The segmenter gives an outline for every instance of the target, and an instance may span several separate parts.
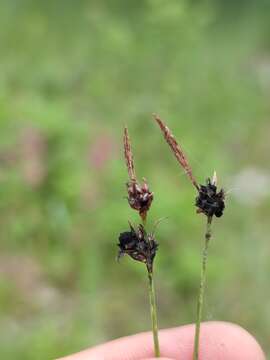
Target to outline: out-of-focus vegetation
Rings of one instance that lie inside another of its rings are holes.
[[[124,258],[119,265],[115,261],[118,233],[128,228],[127,220],[138,221],[138,215],[130,210],[124,197],[127,177],[122,154],[122,124],[128,124],[133,143],[138,176],[147,178],[156,196],[150,214],[149,229],[160,217],[169,216],[159,227],[157,236],[160,246],[156,262],[156,274],[160,327],[169,327],[194,321],[200,266],[200,256],[205,219],[194,211],[194,190],[171,154],[151,116],[152,111],[157,112],[166,120],[185,149],[198,179],[202,181],[216,169],[220,183],[229,191],[225,216],[215,223],[208,268],[208,285],[204,318],[235,322],[250,330],[269,353],[270,295],[269,279],[270,267],[269,223],[270,209],[270,121],[269,93],[270,89],[270,31],[269,4],[265,2],[220,2],[147,0],[79,1],[1,1],[0,22],[0,247],[0,359],[30,360],[55,358],[113,338],[149,329],[147,286],[144,266]]]

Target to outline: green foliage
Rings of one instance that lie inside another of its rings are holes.
[[[155,196],[149,219],[149,229],[160,217],[170,217],[158,227],[157,238],[160,246],[156,261],[158,303],[162,328],[194,321],[200,266],[200,255],[205,225],[203,217],[195,214],[193,205],[195,194],[190,184],[168,149],[151,117],[151,112],[157,112],[166,120],[187,153],[197,178],[203,182],[216,168],[220,183],[228,190],[234,186],[234,177],[244,169],[251,167],[264,171],[269,161],[269,66],[267,37],[269,20],[265,14],[245,9],[235,21],[228,16],[235,10],[227,8],[225,17],[216,4],[202,2],[153,0],[129,1],[24,1],[2,1],[0,19],[0,220],[1,224],[0,287],[0,358],[30,360],[55,358],[109,339],[150,328],[148,314],[147,284],[143,265],[131,263],[126,257],[118,265],[115,260],[118,234],[128,228],[128,220],[138,223],[138,216],[130,210],[124,197],[127,177],[122,154],[122,131],[124,123],[128,124],[134,150],[138,177],[146,177]],[[244,205],[235,194],[242,189],[235,189],[228,198],[224,217],[214,223],[209,257],[208,282],[205,317],[236,322],[250,330],[268,350],[270,293],[269,286],[269,242],[268,238],[269,194],[255,204]]]

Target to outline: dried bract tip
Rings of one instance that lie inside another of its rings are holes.
[[[141,185],[136,181],[131,181],[127,183],[128,200],[130,207],[138,211],[143,221],[146,219],[146,216],[149,209],[153,200],[154,194],[150,191],[147,183],[145,179],[142,185]]]
[[[218,192],[217,193],[217,188],[215,184],[209,179],[207,179],[206,184],[207,185],[200,185],[199,192],[198,197],[197,195],[196,202],[197,212],[200,213],[204,213],[207,217],[211,217],[215,215],[217,217],[221,217],[225,208],[225,202],[224,204],[225,197],[225,193],[223,189],[222,189]]]
[[[136,178],[134,166],[133,155],[132,153],[130,141],[127,127],[125,127],[124,130],[124,153],[129,177],[131,181],[136,181]]]
[[[184,153],[180,146],[175,139],[171,131],[170,130],[160,118],[157,114],[153,114],[154,118],[158,124],[160,128],[163,133],[165,139],[169,145],[177,160],[181,166],[187,174],[192,183],[199,192],[199,187],[193,175],[192,170]]]
[[[217,186],[217,175],[216,171],[214,171],[213,176],[211,182],[213,185]]]
[[[148,234],[143,226],[144,225],[139,225],[135,231],[134,227],[130,224],[130,231],[123,232],[119,236],[119,240],[118,247],[120,248],[118,258],[126,254],[135,260],[141,262],[145,263],[149,272],[152,272],[153,268],[153,263],[158,247],[158,245],[154,238],[153,234]]]

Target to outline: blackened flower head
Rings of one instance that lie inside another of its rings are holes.
[[[118,258],[126,254],[135,260],[145,263],[151,273],[153,265],[153,261],[155,257],[158,245],[154,238],[153,234],[147,234],[142,224],[137,227],[136,231],[131,224],[130,226],[130,231],[123,232],[119,236],[119,240],[118,247],[120,248]]]
[[[127,183],[128,200],[130,207],[138,211],[140,215],[143,220],[146,218],[147,212],[149,209],[153,200],[153,194],[149,189],[147,182],[144,180],[143,184],[141,185],[136,181],[131,181]]]
[[[218,193],[215,181],[210,181],[212,180],[208,179],[207,178],[206,185],[200,185],[199,189],[199,193],[196,199],[196,205],[198,209],[197,211],[200,212],[204,213],[206,216],[211,217],[215,215],[217,217],[221,217],[225,208],[225,202],[224,204],[225,197],[225,193],[223,189],[221,189]]]

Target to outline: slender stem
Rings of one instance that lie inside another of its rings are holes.
[[[202,315],[203,304],[204,298],[205,287],[206,275],[206,269],[208,253],[209,242],[211,237],[211,225],[212,217],[209,216],[207,219],[207,223],[205,237],[204,249],[203,250],[202,259],[201,272],[200,285],[198,298],[197,305],[197,312],[196,325],[195,334],[194,345],[193,360],[198,360],[199,358],[199,345],[200,331],[200,327]]]
[[[156,299],[154,286],[153,277],[153,272],[148,270],[149,288],[150,309],[151,313],[152,327],[154,346],[154,349],[155,357],[160,357],[160,352],[158,334],[157,312]]]
[[[146,217],[141,217],[144,228],[146,228],[146,225],[147,221]]]
[[[160,357],[160,352],[159,343],[158,332],[157,311],[156,298],[154,285],[153,276],[153,263],[149,264],[146,264],[148,275],[149,284],[148,282],[149,289],[150,311],[151,314],[152,328],[154,347],[154,353],[155,357]],[[145,226],[146,228],[147,218],[147,214],[143,215],[145,216],[141,216],[144,228]],[[150,241],[149,239],[148,237],[148,241]]]

